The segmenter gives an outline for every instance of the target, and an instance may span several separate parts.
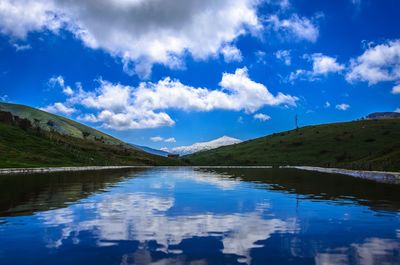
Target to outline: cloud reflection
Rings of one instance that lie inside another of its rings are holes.
[[[277,218],[263,219],[262,215],[266,209],[267,205],[258,205],[255,211],[241,214],[221,214],[209,213],[190,215],[168,216],[168,210],[174,206],[174,198],[169,197],[165,198],[147,194],[121,194],[110,196],[105,196],[101,201],[83,206],[85,210],[93,213],[89,219],[79,221],[79,208],[72,211],[68,208],[45,212],[39,214],[46,224],[50,226],[59,225],[64,226],[61,238],[49,241],[48,247],[60,247],[63,240],[72,237],[75,242],[79,242],[79,233],[85,231],[93,232],[99,246],[107,246],[116,244],[120,241],[136,240],[142,244],[154,240],[160,245],[158,250],[168,253],[177,254],[177,247],[183,240],[195,237],[201,237],[214,236],[223,242],[223,254],[233,254],[242,257],[241,261],[250,262],[250,249],[263,246],[257,245],[257,241],[268,239],[275,232],[294,233],[297,227],[295,219],[282,220]]]

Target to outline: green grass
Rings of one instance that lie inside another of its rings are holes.
[[[335,167],[370,170],[385,170],[400,171],[400,119],[389,119],[387,120],[366,120],[304,127],[299,129],[275,134],[234,145],[206,151],[183,157],[183,161],[195,165],[277,165],[301,165]]]
[[[100,166],[115,165],[177,165],[181,163],[179,160],[149,154],[141,150],[134,148],[120,140],[77,122],[33,108],[27,106],[7,103],[0,103],[0,111],[9,112],[14,116],[31,121],[32,127],[24,129],[15,122],[11,123],[5,121],[0,124],[0,168],[15,167],[72,166],[85,166],[96,165]],[[47,125],[50,120],[52,125]]]
[[[178,165],[179,161],[149,154],[141,151],[126,147],[122,145],[111,145],[62,135],[55,133],[46,133],[46,135],[39,135],[32,130],[25,131],[17,127],[0,123],[0,168],[19,167],[25,167],[86,166],[95,165],[99,166],[116,165]]]
[[[89,127],[82,124],[66,118],[24,105],[5,103],[0,102],[0,111],[11,112],[14,116],[18,116],[21,118],[25,118],[31,121],[31,123],[35,125],[35,119],[37,120],[38,124],[42,130],[49,131],[53,130],[61,134],[66,135],[77,138],[84,139],[83,132],[91,134],[86,138],[93,141],[95,138],[100,138],[104,139],[104,142],[110,144],[119,144],[123,143],[123,142],[111,136]],[[47,123],[49,122],[51,120],[54,125],[50,127]]]

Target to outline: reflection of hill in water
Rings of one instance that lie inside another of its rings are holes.
[[[69,203],[73,203],[94,193],[102,191],[111,185],[120,182],[124,177],[133,175],[138,170],[107,170],[105,171],[77,172],[47,173],[43,174],[11,175],[0,175],[0,192],[1,196],[0,205],[0,216],[7,216],[30,215],[35,212],[64,207]]]
[[[388,184],[380,183],[338,174],[332,174],[298,170],[294,169],[214,169],[211,171],[229,176],[232,178],[239,178],[244,181],[252,182],[260,184],[266,184],[265,189],[273,190],[302,195],[301,198],[316,200],[330,200],[342,203],[348,200],[370,207],[376,210],[387,210],[391,211],[400,209],[400,185]]]
[[[353,201],[377,210],[400,210],[400,185],[384,184],[342,175],[311,172],[292,169],[214,169],[211,171],[220,174],[224,179],[231,178],[239,178],[243,181],[257,183],[256,189],[263,187],[267,189],[301,195],[301,199],[324,200],[330,200],[342,203]],[[6,216],[29,215],[35,212],[64,207],[68,204],[87,197],[96,192],[100,192],[108,187],[121,181],[124,177],[133,175],[135,171],[118,170],[114,171],[76,172],[66,173],[42,174],[0,176],[0,216]],[[206,175],[203,180],[207,180]]]

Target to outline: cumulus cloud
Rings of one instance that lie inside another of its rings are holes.
[[[293,81],[297,79],[312,81],[317,80],[322,76],[326,76],[332,73],[338,73],[342,72],[346,67],[342,64],[338,63],[336,58],[318,53],[310,55],[306,55],[303,57],[312,62],[312,70],[299,69],[293,72],[289,76],[289,81]]]
[[[320,53],[317,53],[312,55],[313,67],[313,75],[326,75],[330,73],[334,73],[342,71],[345,69],[344,65],[338,63],[336,58],[324,55]]]
[[[175,143],[176,141],[177,140],[173,137],[172,137],[165,139],[164,142],[169,143]]]
[[[99,80],[100,86],[94,91],[89,92],[79,88],[67,98],[66,105],[71,106],[80,105],[86,108],[89,113],[78,118],[84,121],[100,123],[105,127],[122,130],[129,129],[152,128],[175,125],[175,121],[164,111],[170,109],[189,111],[210,111],[218,109],[237,111],[244,111],[248,113],[252,113],[265,106],[296,106],[297,97],[279,92],[275,95],[270,92],[267,87],[250,79],[247,68],[241,68],[232,73],[224,73],[220,83],[220,89],[213,89],[194,87],[182,84],[179,80],[173,80],[168,77],[155,83],[149,82],[141,82],[138,87],[126,86]],[[62,79],[56,77],[55,81],[63,84]]]
[[[343,103],[341,104],[336,105],[336,109],[343,111],[345,111],[350,108],[350,105]]]
[[[279,51],[275,52],[275,56],[278,60],[282,61],[285,65],[289,66],[291,65],[291,61],[290,50],[277,50]]]
[[[271,117],[268,115],[262,113],[258,113],[253,116],[254,118],[254,119],[265,122],[266,121],[271,120]]]
[[[73,95],[74,93],[74,92],[70,86],[66,86],[65,84],[65,80],[64,80],[63,76],[56,76],[58,77],[54,77],[50,78],[48,82],[51,87],[54,87],[58,86],[61,88],[63,93],[69,96]]]
[[[293,37],[299,40],[304,40],[312,42],[316,42],[319,35],[319,31],[318,26],[314,24],[311,20],[305,17],[300,17],[296,14],[294,14],[289,18],[285,19],[281,19],[276,15],[272,15],[267,18],[266,21],[274,31],[281,33],[285,36]]]
[[[149,0],[121,1],[99,0],[74,1],[68,0],[23,0],[19,1],[3,0],[0,4],[0,31],[16,38],[25,38],[29,32],[48,30],[55,31],[62,29],[70,31],[88,47],[102,49],[113,55],[120,57],[124,63],[124,68],[127,72],[139,74],[143,77],[149,76],[153,64],[162,64],[172,68],[180,67],[184,56],[189,54],[199,61],[222,53],[224,49],[239,36],[262,28],[256,13],[257,5],[262,1],[254,0],[221,1],[207,0],[189,0],[185,1],[177,0]]]
[[[225,62],[231,62],[235,61],[239,62],[243,60],[241,52],[237,47],[227,45],[229,46],[225,46],[221,51],[223,55]]]
[[[68,116],[76,112],[77,111],[75,108],[66,106],[66,105],[60,102],[57,102],[53,104],[43,108],[41,108],[42,110],[56,114],[63,114]]]
[[[392,88],[392,94],[400,94],[400,84],[397,85]]]
[[[153,142],[159,142],[174,143],[176,142],[176,139],[174,137],[166,138],[159,136],[154,136],[156,137],[152,137],[149,139]]]
[[[329,108],[331,105],[332,104],[328,101],[326,101],[324,106],[326,107],[324,108]]]
[[[177,153],[183,155],[191,154],[196,152],[208,150],[218,148],[218,147],[230,145],[235,144],[242,142],[241,140],[234,138],[226,136],[224,136],[217,139],[211,141],[205,142],[194,143],[194,144],[187,146],[182,146],[171,148],[161,148],[161,150],[171,153]]]
[[[16,38],[25,39],[29,32],[47,30],[56,31],[61,25],[61,20],[57,16],[55,12],[55,6],[53,1],[37,0],[22,0],[18,1],[10,0],[2,0],[0,3],[0,33],[11,35]]]
[[[151,137],[150,140],[154,142],[160,142],[164,140],[164,138],[159,136],[154,136],[156,137]]]
[[[371,46],[360,56],[351,60],[350,69],[346,76],[346,80],[349,82],[354,82],[361,81],[368,82],[369,85],[373,85],[385,81],[400,81],[400,40],[394,40],[379,45]]]

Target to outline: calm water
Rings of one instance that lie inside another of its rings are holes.
[[[0,176],[0,264],[74,264],[191,264],[195,265],[216,264],[400,264],[400,186],[376,183],[344,176],[290,170],[274,169],[196,170],[188,168],[157,168],[141,171],[133,171],[50,174],[17,176]]]

